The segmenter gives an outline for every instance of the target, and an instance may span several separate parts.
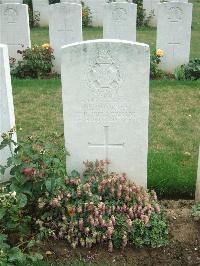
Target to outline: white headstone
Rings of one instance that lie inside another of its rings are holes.
[[[179,2],[188,3],[188,0],[165,0],[165,2]]]
[[[60,0],[60,3],[72,3],[81,4],[81,0]]]
[[[67,166],[68,170],[78,169],[81,173],[83,169],[83,161],[107,160],[112,161],[109,170],[120,172],[124,172],[137,183],[146,187],[147,183],[147,167],[148,133],[149,97],[149,68],[150,58],[149,46],[144,44],[125,41],[113,40],[95,40],[70,45],[62,47],[62,85],[65,140],[66,149],[70,152],[70,156],[67,160]]]
[[[50,5],[50,13],[49,28],[50,42],[51,46],[54,50],[55,61],[54,62],[54,70],[58,73],[60,73],[61,69],[61,47],[64,45],[82,41],[82,19],[81,12],[82,8],[80,4],[76,4],[58,3],[59,4]]]
[[[21,59],[21,55],[16,51],[25,49],[31,46],[30,36],[29,19],[28,10],[28,6],[24,4],[4,4],[0,5],[0,43],[8,44],[9,56],[17,59],[17,60]]]
[[[40,18],[39,25],[42,26],[48,26],[49,22],[49,0],[32,0],[33,7],[33,11],[36,12],[40,14]]]
[[[145,11],[145,16],[147,20],[148,18],[149,25],[153,27],[156,27],[157,25],[157,11],[158,5],[160,2],[160,0],[143,0],[143,8]]]
[[[12,3],[16,3],[23,4],[23,0],[1,0],[0,2],[1,4]]]
[[[197,175],[196,186],[195,201],[200,203],[200,145],[199,147],[199,157],[198,162]]]
[[[14,106],[13,105],[12,87],[11,84],[10,72],[9,59],[7,46],[5,45],[0,44],[0,98],[0,143],[2,140],[1,135],[8,132],[9,130],[15,126]],[[7,159],[12,156],[11,155],[9,148],[7,148],[7,147],[0,151],[0,165],[6,165],[7,161]],[[8,172],[6,172],[5,176],[0,175],[0,182],[5,181],[9,178]],[[16,140],[16,136],[15,134],[14,140]]]
[[[158,5],[158,13],[157,36],[157,49],[162,49],[164,52],[164,56],[161,61],[160,68],[168,72],[173,72],[179,65],[185,64],[189,62],[190,50],[191,33],[192,15],[192,4],[183,3],[177,2],[172,2],[168,3],[163,3]]]
[[[92,26],[101,27],[103,26],[104,8],[105,4],[106,4],[106,0],[84,0],[85,6],[88,6],[91,12],[92,20]]]
[[[105,5],[104,19],[103,28],[103,35],[104,39],[118,39],[131,41],[135,42],[136,40],[136,29],[137,9],[137,5],[132,3],[128,3],[122,2],[124,3],[109,3]]]

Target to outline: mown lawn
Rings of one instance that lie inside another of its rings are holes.
[[[189,0],[189,2],[193,3],[193,14],[192,31],[191,52],[190,56],[191,58],[200,57],[199,41],[200,39],[200,0]],[[147,27],[144,27],[137,30],[137,41],[149,44],[152,50],[156,48],[156,29],[151,28]],[[31,31],[31,34],[32,44],[39,44],[48,43],[49,39],[48,28],[36,28]],[[83,30],[83,39],[86,40],[97,39],[101,39],[103,35],[103,31],[102,28],[95,28],[89,27]]]
[[[161,196],[170,197],[190,197],[194,195],[197,164],[197,158],[198,148],[200,141],[199,119],[200,111],[200,82],[180,82],[173,80],[163,80],[159,81],[155,80],[150,82],[150,111],[149,134],[148,178],[148,188],[154,188]],[[16,122],[18,129],[18,139],[22,139],[29,135],[39,135],[47,139],[52,134],[56,132],[62,136],[59,141],[59,145],[58,150],[63,147],[63,125],[62,112],[61,89],[61,83],[59,79],[45,80],[21,80],[13,79],[13,88],[16,117]],[[200,39],[200,0],[193,0],[194,7],[193,12],[192,38],[191,49],[191,58],[200,57],[199,41]],[[150,44],[151,49],[155,49],[156,37],[156,30],[149,28],[142,28],[137,31],[137,41]],[[39,44],[49,42],[48,33],[48,28],[35,28],[31,32],[32,43]],[[102,28],[90,28],[84,29],[84,40],[102,38]]]
[[[161,81],[151,81],[150,92],[150,112],[149,135],[148,181],[149,188],[155,188],[160,195],[179,197],[191,196],[194,192],[197,164],[197,155],[200,136],[199,125],[200,110],[199,106],[200,100],[200,82],[189,82],[168,81],[165,80]],[[40,135],[45,138],[57,132],[59,135],[63,134],[62,104],[61,95],[61,83],[59,79],[51,80],[15,80],[13,82],[13,88],[16,119],[18,130],[18,138],[22,139],[29,135]],[[60,137],[59,148],[63,146],[63,137]]]

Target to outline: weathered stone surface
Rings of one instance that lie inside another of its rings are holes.
[[[16,51],[21,50],[31,46],[30,36],[29,19],[28,10],[28,6],[24,4],[3,4],[1,5],[0,6],[0,43],[7,44],[9,52],[9,56],[17,59],[17,60],[21,59],[21,55]]]
[[[50,5],[50,13],[49,28],[50,42],[51,46],[54,50],[55,61],[54,62],[54,70],[59,73],[60,73],[61,65],[61,47],[64,45],[82,41],[82,26],[81,5],[79,4],[57,3],[59,4]]]
[[[95,26],[103,26],[104,9],[105,3],[106,5],[106,0],[84,0],[85,5],[89,7],[91,12],[92,18],[92,25]]]
[[[83,168],[83,161],[90,160],[110,160],[111,164],[109,170],[120,172],[126,172],[130,178],[137,183],[146,187],[147,183],[147,168],[148,134],[149,96],[149,67],[150,59],[149,46],[144,44],[114,40],[95,40],[64,46],[62,49],[62,82],[63,102],[65,141],[66,148],[70,153],[71,156],[67,158],[67,169],[70,170],[76,169],[82,172]]]
[[[35,12],[40,14],[40,18],[39,25],[42,26],[48,26],[49,22],[49,0],[32,0],[33,8],[34,12]]]
[[[190,54],[191,29],[192,19],[192,4],[183,3],[177,2],[172,2],[168,3],[163,3],[158,5],[158,15],[157,38],[157,48],[164,50],[165,54],[160,65],[160,68],[168,72],[172,72],[180,65],[188,63]]]
[[[145,11],[145,16],[147,20],[148,18],[148,22],[150,26],[155,27],[157,26],[157,13],[158,5],[160,2],[160,0],[143,0],[143,8]]]
[[[7,46],[5,45],[0,44],[0,98],[0,143],[2,140],[1,136],[3,132],[4,133],[8,132],[9,130],[15,126],[14,106],[13,105],[12,87],[11,84],[10,72],[9,59]],[[10,151],[8,148],[4,148],[4,149],[0,151],[0,165],[6,165],[7,160],[11,155]],[[0,173],[0,182],[6,181],[9,177],[9,172],[7,171],[3,177]],[[15,135],[14,140],[16,140],[16,136]]]
[[[23,4],[23,0],[1,0],[0,3],[1,4],[12,3],[16,3]]]
[[[188,3],[188,0],[165,0],[165,2],[177,2]]]
[[[81,0],[60,0],[60,3],[72,3],[81,4]]]
[[[104,19],[103,30],[103,35],[104,39],[118,39],[131,41],[135,42],[136,40],[136,29],[137,9],[137,5],[132,3],[120,2],[122,3],[109,3],[105,5]]]

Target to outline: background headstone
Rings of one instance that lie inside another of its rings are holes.
[[[17,59],[17,60],[21,59],[21,55],[17,53],[18,50],[22,50],[27,48],[31,46],[30,36],[29,19],[28,10],[28,6],[24,4],[4,4],[0,5],[0,43],[7,44],[9,52],[9,56]]]
[[[104,39],[118,39],[131,41],[135,42],[136,40],[136,29],[137,9],[137,5],[132,3],[128,3],[122,2],[124,3],[109,3],[105,5],[104,19],[103,28],[103,35]]]
[[[15,122],[14,109],[13,103],[12,88],[11,83],[10,72],[9,59],[7,46],[5,45],[0,44],[0,141],[2,141],[1,135],[4,133],[8,132],[9,130],[15,126]],[[4,148],[4,149],[0,151],[0,164],[2,165],[6,165],[7,159],[11,156],[9,148]],[[6,181],[9,177],[9,173],[7,171],[3,177],[0,173],[0,182]],[[16,136],[15,134],[14,140],[16,140]]]
[[[191,33],[192,15],[192,4],[183,3],[177,2],[172,2],[168,3],[163,3],[158,5],[158,13],[157,36],[157,49],[162,49],[164,52],[164,56],[161,61],[160,68],[168,72],[173,72],[179,65],[185,64],[189,62],[190,50]]]
[[[150,26],[155,27],[157,26],[157,11],[158,5],[160,2],[160,0],[143,0],[143,8],[145,11],[145,16],[147,20],[148,18],[148,22]]]
[[[165,0],[165,2],[179,2],[188,3],[188,0]]]
[[[133,180],[137,183],[146,187],[147,183],[147,168],[148,134],[149,96],[149,74],[150,54],[148,45],[124,41],[112,40],[95,40],[70,45],[62,47],[62,82],[63,102],[65,141],[66,149],[71,153],[67,160],[67,167],[69,171],[75,169],[82,172],[83,168],[83,161],[89,160],[93,161],[110,159],[111,163],[109,170],[120,172],[126,172],[129,178]]]
[[[103,25],[104,9],[104,5],[106,4],[106,0],[84,0],[85,5],[88,6],[91,12],[92,18],[92,26],[98,26],[102,27]]]
[[[39,12],[40,16],[40,18],[39,25],[42,26],[48,26],[49,24],[49,0],[32,0],[33,7],[33,11],[35,12]]]
[[[199,147],[199,155],[198,164],[197,175],[196,186],[195,201],[200,203],[200,145]]]
[[[12,3],[18,3],[23,4],[23,0],[1,0],[0,2],[1,4]]]
[[[76,42],[78,42],[82,41],[82,19],[81,12],[82,8],[80,4],[76,4],[58,3],[59,4],[50,5],[50,13],[49,28],[50,42],[51,46],[54,50],[55,61],[54,62],[54,70],[58,73],[60,73],[61,65],[61,47],[64,45]]]
[[[60,3],[74,3],[81,4],[81,0],[60,0]]]

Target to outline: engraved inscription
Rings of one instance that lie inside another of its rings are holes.
[[[68,21],[70,20],[64,19],[62,23],[62,25],[61,23],[57,29],[57,31],[63,32],[61,31],[66,32],[73,32],[73,28],[71,27],[71,23]]]
[[[87,100],[82,100],[80,107],[80,111],[77,115],[79,121],[84,121],[90,123],[113,123],[121,121],[125,122],[129,122],[134,119],[134,113],[132,103],[127,100],[122,96],[123,85],[122,71],[120,65],[112,58],[111,53],[108,49],[97,50],[96,60],[92,62],[87,75],[86,81],[86,85],[90,88],[89,92],[87,96]]]
[[[127,11],[125,9],[121,8],[117,7],[119,8],[115,8],[112,13],[112,17],[114,22],[118,24],[120,24],[127,19]]]
[[[96,60],[91,66],[91,68],[88,74],[88,82],[91,89],[91,94],[95,97],[107,98],[110,97],[112,98],[116,96],[120,85],[121,79],[119,68],[115,63],[111,56],[109,51],[103,50],[98,52],[98,55]]]
[[[93,122],[100,123],[104,122],[106,123],[123,121],[124,122],[128,122],[134,119],[134,114],[133,107],[130,103],[117,101],[113,102],[95,102],[88,100],[88,102],[86,102],[82,103],[81,107],[82,111],[83,111],[81,120],[83,120],[87,122]]]
[[[178,22],[182,21],[183,13],[182,9],[178,7],[171,7],[170,9],[169,7],[168,14],[168,20],[171,22]]]
[[[10,24],[14,24],[18,21],[17,20],[18,15],[16,10],[12,8],[9,8],[5,10],[4,14],[6,22]]]

